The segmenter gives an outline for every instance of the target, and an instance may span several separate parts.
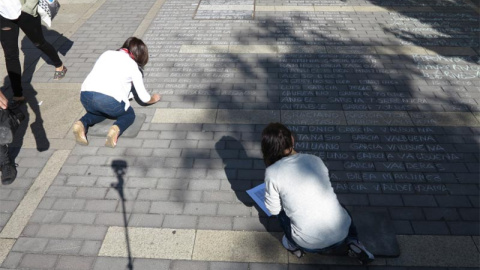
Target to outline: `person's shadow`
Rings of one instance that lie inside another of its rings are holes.
[[[36,143],[36,147],[39,152],[47,151],[50,147],[50,143],[47,137],[43,124],[43,119],[41,114],[40,105],[37,96],[38,92],[36,91],[31,83],[35,71],[35,67],[41,57],[46,63],[52,67],[52,76],[53,78],[54,68],[49,58],[33,45],[31,41],[24,35],[21,44],[21,50],[24,55],[24,67],[22,75],[22,80],[23,94],[26,98],[26,102],[22,104],[17,108],[25,117],[15,134],[14,141],[10,144],[9,155],[13,161],[17,156],[23,144],[24,138],[29,124]],[[72,41],[54,30],[42,26],[43,33],[47,41],[57,49],[59,54],[66,55],[73,45]],[[27,106],[28,104],[34,116],[33,122],[30,123],[31,118]],[[4,86],[10,86],[9,81],[5,77]],[[10,98],[14,95],[7,91],[6,96]]]
[[[264,227],[267,232],[280,232],[281,229],[276,218],[268,217],[264,212],[247,193],[246,191],[264,182],[263,177],[259,179],[259,176],[252,174],[250,179],[244,179],[244,176],[239,174],[238,157],[231,157],[232,150],[239,150],[239,156],[243,159],[251,160],[253,164],[264,163],[261,159],[248,156],[242,144],[236,139],[230,136],[224,136],[216,143],[215,147],[216,151],[223,161],[225,173],[232,189],[239,201],[243,203],[247,207],[255,207],[255,208],[259,214],[259,221]]]

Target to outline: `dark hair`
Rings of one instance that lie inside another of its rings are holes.
[[[124,43],[121,48],[122,49],[128,49],[132,57],[137,63],[140,67],[144,67],[147,63],[149,59],[148,53],[148,49],[144,42],[140,39],[135,37],[129,37]]]
[[[262,140],[261,145],[264,162],[267,167],[273,164],[277,161],[290,154],[293,149],[293,145],[292,134],[290,130],[284,125],[280,123],[271,123],[266,127],[265,127],[262,133]],[[284,151],[289,149],[291,150],[288,154]]]

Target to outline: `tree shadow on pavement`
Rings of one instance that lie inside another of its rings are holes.
[[[127,162],[123,160],[112,160],[111,166],[117,178],[118,182],[116,183],[112,183],[111,186],[113,188],[118,192],[121,202],[123,217],[125,232],[125,238],[127,250],[128,258],[128,269],[133,270],[133,259],[131,253],[130,243],[129,242],[128,223],[125,206],[125,200],[126,202],[124,191],[124,176],[126,173],[127,167]]]

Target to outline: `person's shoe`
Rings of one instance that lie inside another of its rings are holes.
[[[374,260],[374,255],[368,251],[365,247],[360,241],[356,240],[353,240],[348,243],[349,250],[348,251],[348,255],[351,257],[357,258],[362,265],[366,265]]]
[[[78,121],[74,123],[73,127],[73,131],[75,138],[76,142],[81,145],[88,145],[88,142],[85,133],[85,129],[83,123],[80,121]]]
[[[303,251],[296,246],[291,243],[286,237],[284,234],[282,240],[282,245],[283,245],[286,250],[287,248],[287,250],[298,258],[300,258],[304,256],[305,254]]]
[[[65,76],[67,72],[67,69],[64,65],[61,71],[55,71],[53,79],[55,80],[59,80],[65,77]]]
[[[109,130],[107,134],[106,143],[105,141],[105,146],[113,148],[116,146],[118,138],[120,131],[119,127],[117,125],[113,125]]]
[[[17,172],[16,165],[11,162],[4,162],[0,167],[0,171],[2,171],[1,180],[1,181],[3,185],[8,185],[14,182],[15,178],[16,180]]]
[[[9,101],[8,108],[12,110],[16,109],[22,105],[26,100],[24,96],[20,97],[15,97],[11,100]]]

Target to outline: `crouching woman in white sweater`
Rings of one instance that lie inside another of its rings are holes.
[[[356,229],[348,212],[339,202],[331,185],[327,168],[319,157],[311,155],[297,153],[294,149],[294,139],[289,129],[281,123],[271,123],[263,130],[261,144],[264,162],[267,168],[265,175],[266,188],[265,201],[266,206],[272,215],[276,215],[284,232],[282,243],[285,248],[300,258],[306,252],[329,254],[336,254],[344,252],[359,259],[362,264],[366,264],[375,258],[358,240]]]
[[[147,47],[142,40],[134,37],[129,37],[125,42],[121,48],[116,51],[112,50],[104,52],[96,62],[92,70],[82,84],[80,100],[87,113],[78,121],[74,123],[73,130],[77,143],[84,145],[88,145],[86,134],[88,127],[100,122],[108,118],[116,120],[108,132],[105,146],[114,148],[116,146],[118,137],[134,122],[135,114],[129,102],[133,85],[140,100],[147,104],[154,104],[160,100],[160,96],[157,94],[150,95],[146,90],[143,81],[143,75],[139,68],[143,68],[148,62],[148,51]]]

